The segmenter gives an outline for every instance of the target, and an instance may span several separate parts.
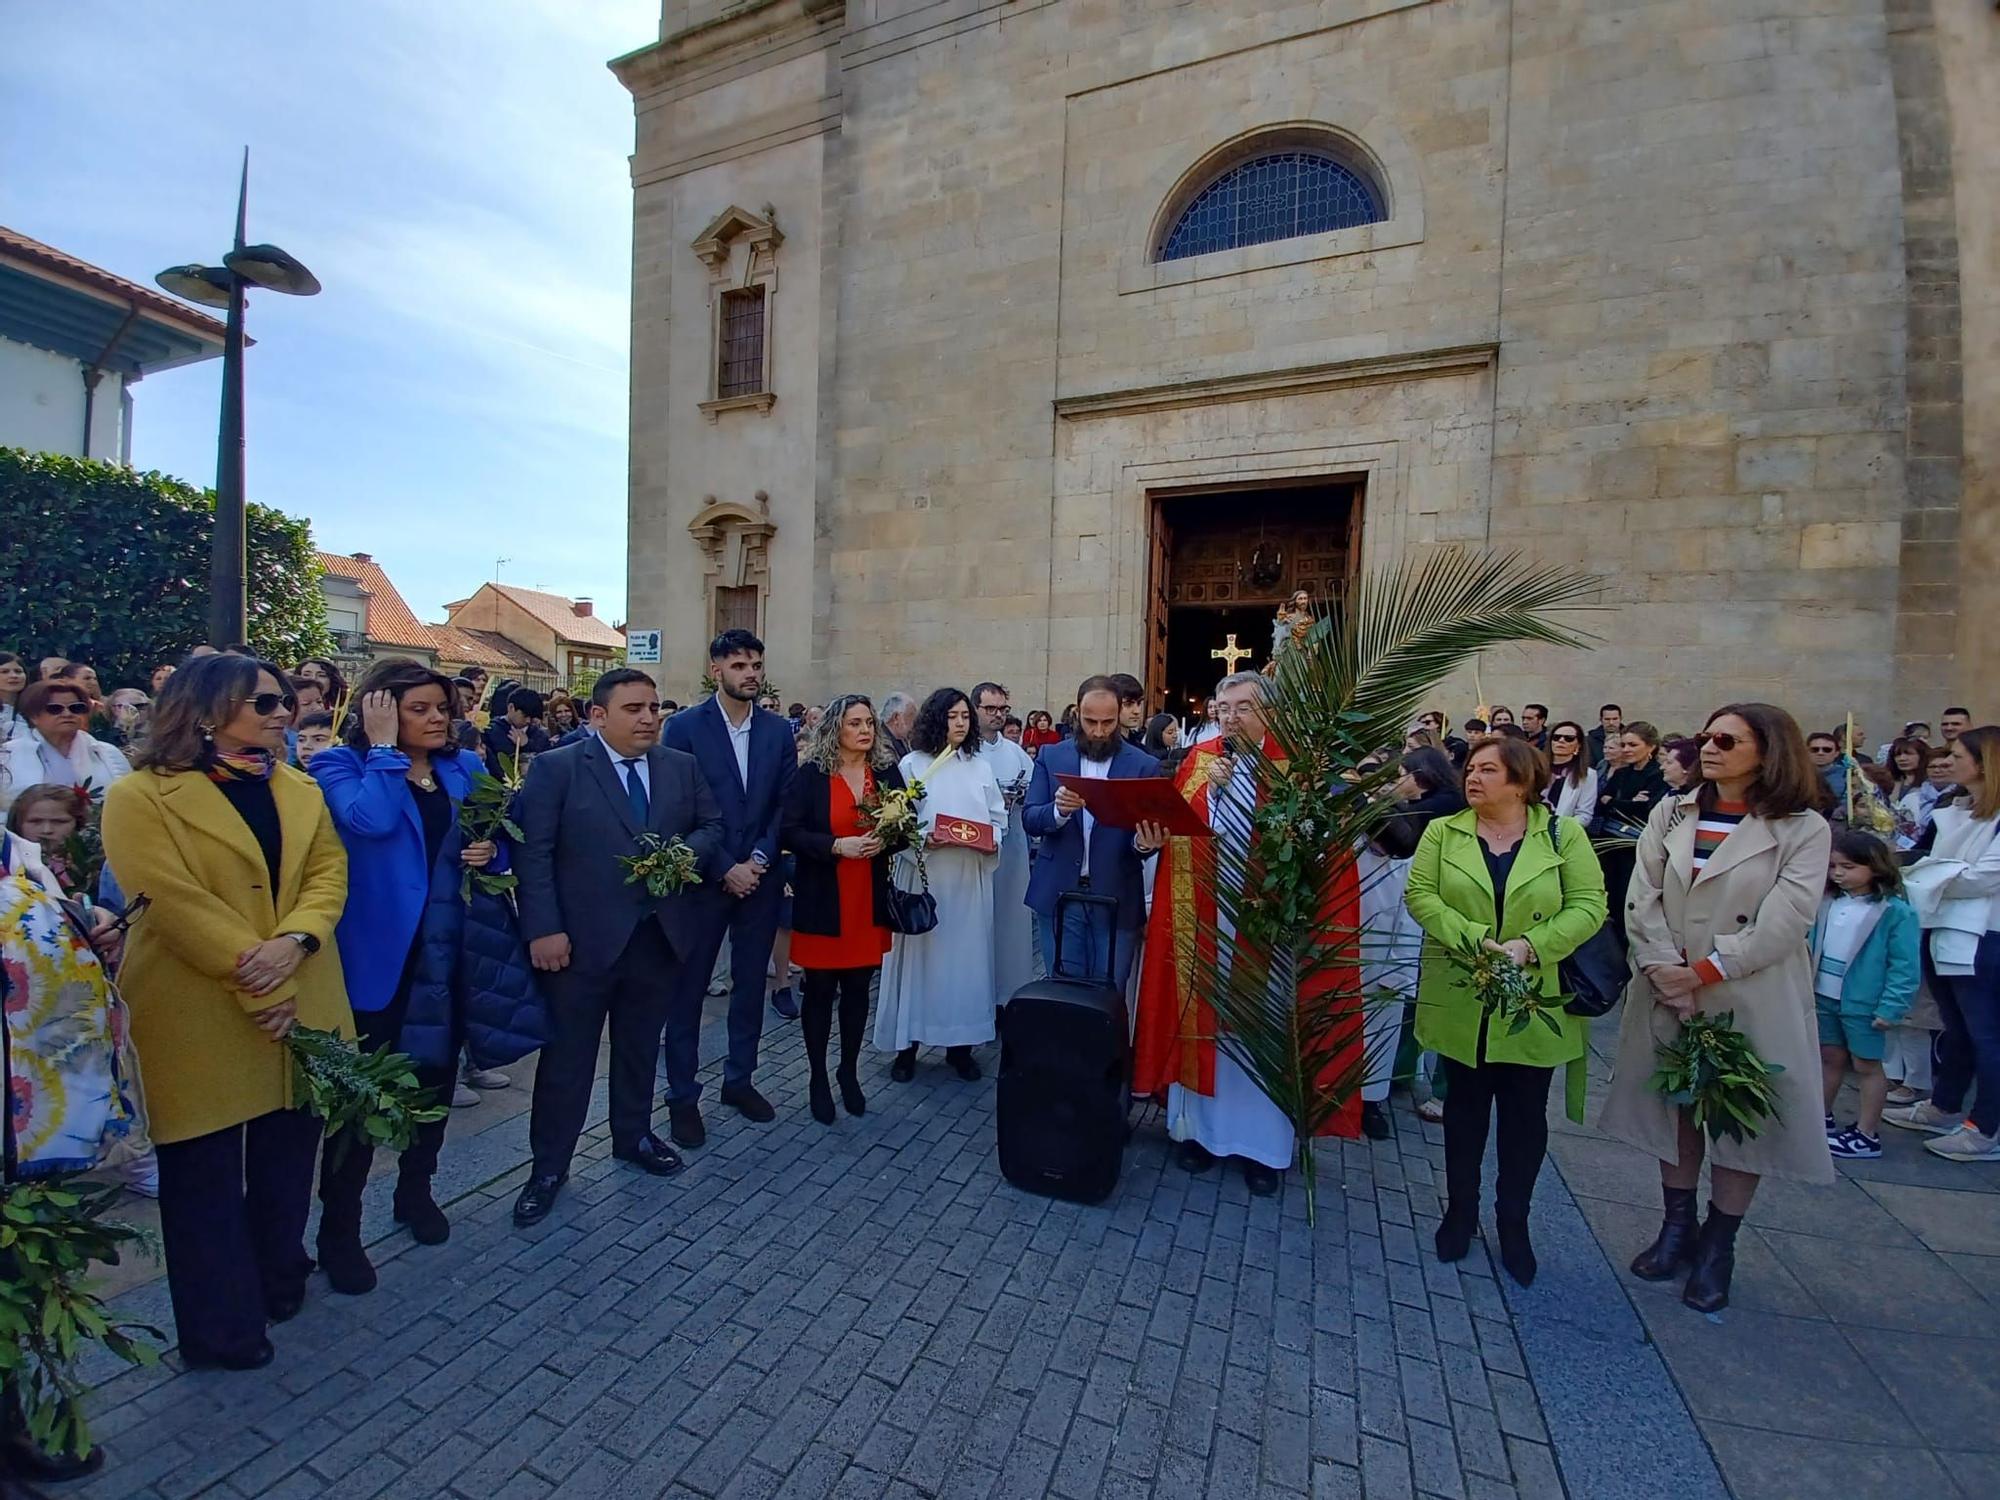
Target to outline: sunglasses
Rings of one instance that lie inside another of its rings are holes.
[[[1704,746],[1712,744],[1723,753],[1731,752],[1745,742],[1735,735],[1723,732],[1704,731],[1696,736],[1697,743]]]
[[[46,704],[41,711],[48,714],[57,715],[88,716],[91,710],[88,703],[68,702]]]
[[[297,699],[293,693],[265,693],[259,694],[249,700],[249,705],[259,716],[268,716],[276,712],[281,706],[289,712],[297,708]]]
[[[1553,743],[1577,743],[1580,737],[1572,733],[1558,733],[1551,736]]]

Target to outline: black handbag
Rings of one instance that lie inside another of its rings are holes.
[[[1559,982],[1570,997],[1564,1008],[1569,1014],[1592,1019],[1607,1014],[1621,1000],[1629,979],[1629,968],[1610,927],[1609,917],[1603,926],[1557,965]],[[1558,831],[1561,818],[1552,814],[1547,832],[1557,854],[1559,885],[1561,880],[1561,854]]]

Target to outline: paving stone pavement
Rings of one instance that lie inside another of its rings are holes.
[[[1880,1161],[1839,1163],[1839,1181],[1831,1188],[1764,1183],[1740,1236],[1730,1309],[1704,1319],[1679,1302],[1678,1287],[1621,1279],[1639,1323],[1661,1354],[1738,1500],[1903,1500],[1995,1500],[2000,1491],[2000,1270],[2000,1173],[1989,1166],[1946,1162],[1924,1151],[1919,1134],[1886,1128]],[[1614,1266],[1623,1266],[1655,1234],[1660,1214],[1656,1175],[1644,1155],[1585,1126],[1563,1124],[1552,1135],[1552,1159]],[[1618,1022],[1615,1014],[1593,1027],[1592,1116],[1604,1099]],[[1852,1081],[1835,1110],[1843,1124],[1855,1118]]]
[[[1295,1174],[1277,1198],[1253,1199],[1234,1170],[1191,1176],[1174,1165],[1157,1116],[1142,1117],[1117,1194],[1094,1208],[1029,1196],[1003,1182],[993,1153],[994,1048],[979,1053],[990,1077],[967,1086],[928,1054],[913,1085],[891,1085],[882,1054],[865,1054],[869,1114],[824,1129],[807,1116],[798,1027],[771,1020],[760,1078],[781,1114],[763,1128],[711,1107],[709,1143],[677,1179],[653,1180],[609,1159],[600,1108],[568,1189],[548,1222],[514,1230],[509,1206],[525,1172],[525,1121],[480,1136],[491,1171],[453,1204],[449,1245],[416,1248],[371,1205],[382,1284],[370,1297],[340,1299],[315,1278],[304,1313],[274,1331],[278,1361],[256,1375],[180,1371],[176,1360],[109,1378],[93,1401],[94,1427],[112,1457],[99,1477],[49,1494],[114,1497],[623,1496],[713,1497],[1286,1496],[1491,1500],[1725,1493],[1706,1448],[1574,1201],[1551,1170],[1536,1207],[1544,1274],[1530,1292],[1500,1285],[1482,1247],[1456,1268],[1427,1253],[1438,1215],[1440,1132],[1399,1108],[1394,1142],[1329,1144],[1321,1151],[1318,1225],[1309,1227]],[[159,1317],[160,1290],[139,1288],[119,1305]]]

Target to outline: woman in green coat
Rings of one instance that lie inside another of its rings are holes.
[[[1586,832],[1574,819],[1554,819],[1540,799],[1550,777],[1547,759],[1526,740],[1494,737],[1475,743],[1465,770],[1466,811],[1430,823],[1412,859],[1405,901],[1425,933],[1416,1021],[1418,1043],[1441,1055],[1447,1082],[1444,1122],[1447,1205],[1434,1242],[1440,1262],[1463,1259],[1477,1228],[1481,1165],[1491,1117],[1498,1117],[1495,1213],[1502,1265],[1519,1284],[1531,1284],[1537,1267],[1527,1228],[1531,1194],[1547,1147],[1547,1099],[1554,1069],[1567,1064],[1571,1115],[1580,1119],[1586,1022],[1558,1010],[1559,1031],[1537,1021],[1520,1032],[1490,1031],[1465,962],[1484,948],[1504,952],[1531,971],[1546,997],[1560,994],[1557,965],[1603,925],[1607,908],[1602,872]]]

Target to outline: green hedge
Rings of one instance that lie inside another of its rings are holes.
[[[0,648],[17,651],[32,664],[38,656],[61,654],[93,664],[105,689],[146,683],[153,664],[176,660],[205,640],[214,495],[158,473],[139,473],[116,464],[0,447]],[[250,643],[267,657],[287,665],[332,650],[309,523],[257,504],[247,506],[247,562]]]

